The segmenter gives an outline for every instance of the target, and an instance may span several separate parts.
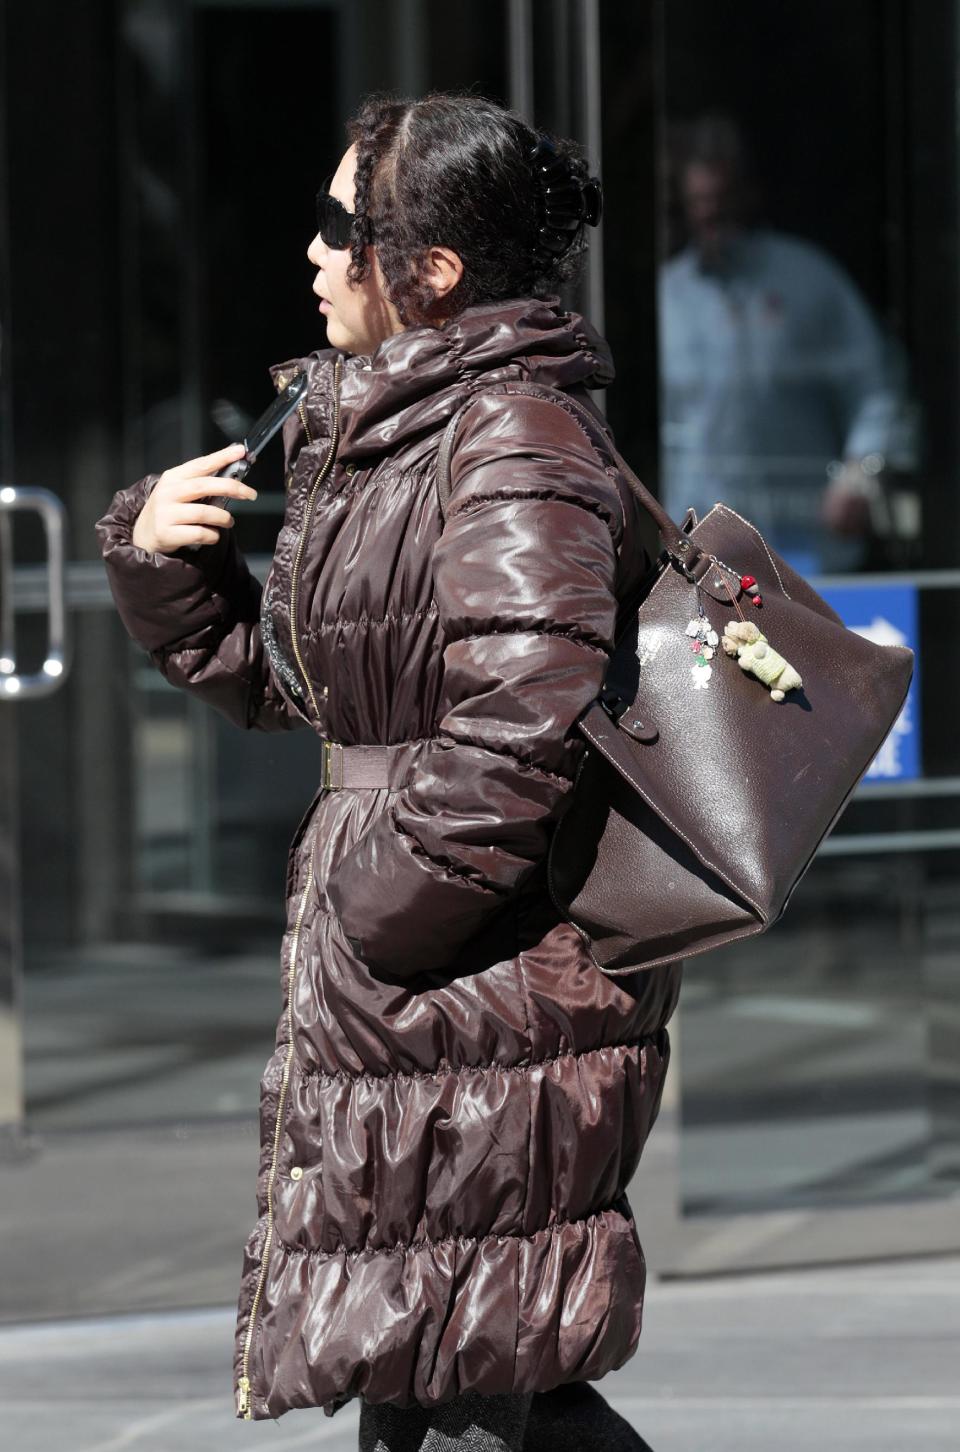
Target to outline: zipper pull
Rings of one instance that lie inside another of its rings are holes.
[[[281,392],[301,374],[303,370],[297,367],[292,370],[289,375],[285,373],[279,373],[274,381],[277,392]]]
[[[239,1378],[236,1394],[236,1415],[245,1419],[251,1419],[250,1400],[250,1378],[244,1375]]]

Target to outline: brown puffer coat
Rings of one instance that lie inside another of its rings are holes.
[[[582,397],[613,377],[607,346],[583,319],[550,302],[522,300],[471,308],[443,329],[415,328],[387,339],[370,360],[325,350],[270,370],[279,389],[297,368],[309,372],[307,404],[286,427],[286,514],[264,590],[249,572],[230,529],[195,553],[149,554],[131,544],[131,528],[157,475],[118,492],[96,530],[124,625],[170,681],[204,699],[240,726],[275,731],[303,725],[338,743],[373,745],[372,768],[388,771],[387,785],[318,789],[295,833],[287,863],[288,924],[281,943],[282,1002],[275,1047],[262,1079],[257,1218],[244,1250],[235,1351],[237,1416],[262,1420],[305,1405],[334,1410],[357,1394],[372,1402],[436,1404],[462,1391],[523,1392],[601,1376],[633,1355],[640,1333],[646,1266],[625,1191],[661,1102],[680,967],[607,978],[550,901],[545,855],[584,744],[573,723],[598,693],[613,643],[617,608],[646,565],[630,489],[597,455],[574,417],[545,399],[484,393],[465,414],[454,453],[445,527],[435,489],[438,442],[448,418],[473,391],[518,379],[550,384]]]

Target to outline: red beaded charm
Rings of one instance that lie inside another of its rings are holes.
[[[754,594],[750,596],[751,602],[754,606],[762,606],[762,597],[758,594]]]
[[[748,591],[757,584],[755,577],[748,574],[742,576],[740,582],[743,589]]]

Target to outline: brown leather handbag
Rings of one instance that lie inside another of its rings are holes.
[[[877,645],[848,630],[830,606],[770,548],[751,523],[720,502],[699,522],[691,512],[681,530],[625,463],[599,418],[559,389],[509,383],[494,391],[540,395],[575,414],[603,461],[616,465],[657,525],[663,550],[637,601],[626,608],[601,695],[576,722],[589,744],[578,769],[568,806],[553,835],[548,858],[549,887],[557,907],[586,940],[596,965],[610,974],[633,973],[761,933],[780,918],[818,848],[837,821],[903,705],[913,672],[913,652],[903,647]],[[469,401],[450,421],[441,444],[437,478],[441,508],[449,497],[451,457],[456,430]]]

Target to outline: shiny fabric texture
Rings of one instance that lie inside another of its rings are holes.
[[[387,339],[370,359],[324,350],[270,369],[278,389],[300,368],[310,377],[305,410],[285,425],[286,512],[265,586],[251,576],[231,529],[198,551],[151,555],[131,543],[132,527],[158,475],[118,491],[96,529],[123,624],[168,679],[246,729],[309,729],[344,743],[407,743],[409,771],[402,787],[314,791],[288,851],[276,1047],[263,1072],[256,1219],[242,1252],[234,1378],[250,1375],[249,1415],[258,1420],[314,1405],[331,1414],[353,1396],[401,1407],[440,1405],[465,1392],[520,1395],[602,1377],[637,1350],[646,1266],[626,1191],[659,1108],[671,1049],[666,1025],[680,995],[680,965],[615,979],[605,976],[551,900],[544,859],[585,745],[574,722],[598,693],[612,649],[618,609],[647,568],[638,508],[624,480],[603,465],[575,420],[542,399],[481,396],[466,415],[454,454],[446,523],[436,493],[436,452],[445,423],[473,391],[517,378],[565,388],[584,400],[613,377],[607,345],[583,319],[552,301],[521,299],[468,309],[443,329],[415,328]]]

